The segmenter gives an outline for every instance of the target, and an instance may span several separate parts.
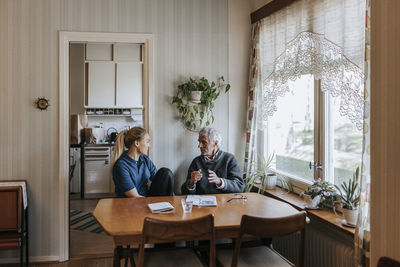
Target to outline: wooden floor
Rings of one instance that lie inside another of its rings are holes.
[[[113,266],[113,260],[112,256],[107,258],[83,259],[72,259],[66,262],[62,262],[38,263],[30,263],[29,266],[32,267],[54,267],[52,266],[59,267],[108,267]],[[5,265],[0,265],[0,266],[9,267],[16,267],[20,265],[18,264],[7,264]],[[123,262],[120,263],[123,264]]]
[[[76,230],[70,230],[70,255],[71,259],[88,259],[102,257],[112,257],[113,253],[114,245],[112,237],[105,234],[99,234]],[[70,210],[79,210],[84,211],[93,212],[98,202],[98,199],[78,200],[74,200],[70,199]]]

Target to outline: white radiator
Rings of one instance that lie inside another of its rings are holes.
[[[352,237],[350,236],[327,227],[322,224],[311,223],[313,224],[308,225],[306,229],[305,264],[306,267],[354,267],[354,243]],[[273,247],[280,253],[293,263],[297,262],[298,247],[300,235],[291,235],[285,237],[275,238],[273,241]]]

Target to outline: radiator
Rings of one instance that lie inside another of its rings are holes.
[[[305,251],[305,267],[354,267],[354,243],[352,237],[350,236],[327,227],[320,224],[319,225],[314,223],[307,226],[306,230]],[[273,239],[273,248],[276,250],[293,263],[297,263],[298,246],[300,238],[300,235],[292,235],[288,236]]]

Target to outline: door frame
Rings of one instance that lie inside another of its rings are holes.
[[[139,33],[116,33],[59,31],[59,261],[65,261],[69,259],[69,168],[69,79],[69,44],[72,42],[90,42],[113,43],[144,43],[143,64],[143,102],[144,126],[148,131],[152,140],[154,126],[152,116],[152,98],[154,84],[153,81],[154,76],[153,51],[154,47],[153,38],[153,34]],[[152,157],[152,151],[150,151],[150,157]]]

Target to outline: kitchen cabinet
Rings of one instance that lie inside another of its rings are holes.
[[[117,99],[116,104],[119,107],[138,107],[142,105],[142,69],[142,64],[134,62],[121,62],[117,64],[117,80],[116,84],[117,86],[117,91],[116,95]]]
[[[88,86],[87,93],[88,107],[111,107],[115,106],[115,66],[113,62],[91,62],[87,63],[88,65]]]
[[[99,194],[114,194],[114,185],[110,168],[111,160],[111,148],[108,146],[86,146],[84,149],[84,194],[85,198],[95,197]]]
[[[85,108],[141,108],[143,104],[142,97],[143,83],[142,79],[143,73],[142,51],[141,44],[87,44],[86,49],[86,81],[87,79],[85,94]]]

